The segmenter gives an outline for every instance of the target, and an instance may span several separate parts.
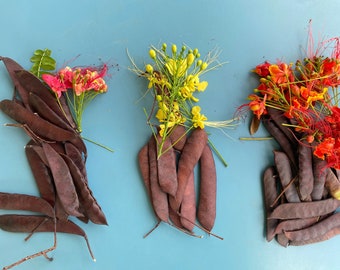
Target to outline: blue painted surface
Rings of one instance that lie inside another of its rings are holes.
[[[130,63],[126,53],[127,48],[139,66],[148,60],[148,49],[151,44],[158,45],[166,42],[198,47],[203,55],[215,47],[222,49],[220,60],[230,62],[219,69],[206,75],[210,85],[201,97],[202,108],[210,120],[231,118],[237,106],[245,102],[245,98],[257,84],[249,71],[264,60],[275,61],[279,59],[289,62],[303,56],[308,34],[308,21],[313,19],[314,38],[340,36],[338,9],[340,5],[337,0],[319,1],[314,0],[258,1],[239,0],[235,1],[209,0],[184,1],[124,0],[71,1],[61,0],[57,2],[12,0],[1,4],[1,26],[0,54],[15,59],[26,68],[30,67],[29,58],[34,50],[40,48],[51,48],[59,66],[79,56],[72,64],[89,65],[107,62],[120,65],[110,70],[109,92],[94,101],[84,115],[83,135],[101,142],[115,149],[114,155],[88,143],[89,158],[87,164],[90,187],[107,216],[109,226],[79,223],[87,233],[97,262],[92,262],[84,242],[80,237],[59,234],[57,250],[52,253],[53,262],[49,262],[44,258],[37,258],[21,265],[16,269],[127,269],[193,269],[198,270],[239,269],[265,270],[269,269],[316,270],[337,268],[340,237],[322,243],[308,246],[283,248],[275,242],[267,243],[264,237],[264,224],[261,182],[261,174],[265,167],[273,162],[271,152],[275,144],[271,142],[242,142],[237,139],[241,136],[248,136],[248,119],[235,130],[227,130],[229,137],[216,130],[211,130],[211,138],[229,164],[226,169],[217,160],[218,186],[217,217],[214,232],[223,237],[224,241],[205,235],[203,239],[192,238],[164,224],[144,240],[143,235],[155,225],[155,220],[140,177],[135,155],[151,134],[141,107],[149,105],[147,100],[139,100],[147,84],[128,70]],[[37,194],[36,187],[24,154],[24,147],[28,139],[22,130],[2,126],[12,120],[0,113],[0,191]],[[52,234],[36,234],[27,242],[23,242],[24,234],[14,234],[0,231],[0,266],[7,265],[20,258],[52,245]],[[11,98],[11,84],[2,63],[0,69],[0,99]],[[260,134],[266,135],[265,130],[260,130]]]

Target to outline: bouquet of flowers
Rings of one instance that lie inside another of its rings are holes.
[[[259,76],[259,86],[248,96],[249,102],[241,106],[240,109],[249,109],[253,114],[250,128],[251,134],[255,133],[260,123],[263,123],[267,130],[278,142],[280,149],[274,151],[274,167],[270,166],[266,169],[263,177],[265,202],[267,214],[267,239],[271,240],[276,234],[279,243],[285,246],[290,245],[301,245],[325,240],[339,233],[340,220],[334,212],[340,205],[340,183],[338,179],[340,175],[340,116],[338,88],[340,84],[340,39],[336,37],[320,43],[315,51],[310,50],[309,55],[302,60],[297,60],[294,64],[280,61],[276,63],[265,62],[256,66],[253,72]]]
[[[204,74],[223,65],[217,61],[219,53],[215,51],[209,53],[203,60],[198,49],[188,49],[185,45],[179,50],[174,43],[169,51],[167,44],[163,44],[159,49],[152,45],[148,53],[152,62],[145,65],[141,70],[130,57],[133,66],[131,70],[148,81],[147,93],[151,94],[154,101],[149,112],[145,109],[148,124],[151,128],[152,134],[147,144],[143,146],[138,155],[141,173],[153,206],[158,222],[163,221],[193,236],[193,226],[198,226],[210,234],[215,221],[216,207],[216,174],[212,148],[216,150],[208,139],[205,127],[229,127],[234,125],[234,120],[218,121],[208,121],[207,116],[203,114],[201,108],[198,104],[199,100],[199,94],[207,89],[209,83],[201,78]],[[196,212],[196,199],[194,181],[194,168],[200,160],[200,196]],[[200,224],[196,223],[196,216]]]
[[[51,50],[37,50],[31,60],[34,63],[31,72],[25,69],[12,59],[7,57],[0,57],[6,68],[15,88],[13,98],[0,101],[0,110],[17,123],[7,125],[21,127],[30,138],[25,147],[25,153],[39,192],[39,196],[13,193],[0,192],[0,209],[13,210],[22,210],[33,212],[32,214],[9,214],[0,215],[0,229],[11,232],[24,232],[30,235],[24,240],[28,240],[33,233],[46,232],[54,233],[54,241],[52,246],[41,251],[28,256],[2,269],[9,269],[26,261],[41,256],[51,260],[49,253],[57,248],[57,233],[62,232],[82,236],[86,241],[91,257],[95,261],[86,234],[80,226],[73,222],[71,218],[76,218],[86,223],[90,221],[96,224],[107,225],[106,217],[89,186],[86,167],[87,148],[81,136],[81,126],[82,114],[86,106],[96,95],[107,91],[107,86],[103,78],[106,74],[107,67],[99,68],[73,68],[67,67],[60,70],[55,74],[50,73],[55,69],[55,60],[50,56]]]

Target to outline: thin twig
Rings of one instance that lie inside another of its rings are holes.
[[[3,267],[3,270],[7,270],[19,265],[20,264],[29,260],[37,257],[42,256],[51,261],[54,259],[49,257],[48,257],[47,253],[48,253],[56,249],[57,245],[56,228],[56,221],[54,218],[54,242],[53,246],[49,248],[36,253],[25,257],[10,265]]]

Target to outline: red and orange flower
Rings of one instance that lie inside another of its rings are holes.
[[[340,42],[338,38],[333,38],[322,43],[316,52],[303,60],[297,60],[295,65],[282,62],[272,63],[266,61],[256,66],[253,70],[259,77],[259,85],[255,88],[254,92],[247,97],[251,101],[243,105],[239,108],[247,107],[253,113],[254,117],[260,119],[268,114],[268,107],[282,111],[282,115],[292,124],[285,126],[293,132],[298,140],[307,139],[308,142],[313,142],[314,148],[314,155],[319,158],[326,160],[329,167],[340,169],[340,109],[338,106],[339,95],[337,89],[340,84]],[[334,47],[329,56],[324,56],[319,52],[326,53],[321,46]]]

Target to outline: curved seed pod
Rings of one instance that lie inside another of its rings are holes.
[[[181,222],[181,218],[178,213],[173,210],[170,205],[169,203],[169,218],[171,222],[175,227],[180,229],[184,229],[184,228]],[[174,197],[170,196],[169,196],[169,201],[171,197],[172,198]]]
[[[194,173],[193,171],[189,177],[185,192],[183,198],[180,209],[180,221],[183,227],[189,231],[191,231],[194,229],[196,216],[196,197],[195,188],[194,177]]]
[[[152,208],[159,222],[160,222],[160,220],[157,215],[153,206],[151,191],[150,178],[150,171],[148,143],[142,147],[138,153],[138,162],[143,182],[149,199],[152,206]],[[169,208],[169,215],[171,214]],[[152,137],[153,139],[153,134]],[[158,226],[157,224],[156,227]]]
[[[172,144],[169,138],[166,138],[160,150],[162,138],[157,134],[157,153],[162,152],[157,161],[158,173],[158,178],[159,184],[161,188],[164,192],[169,194],[175,196],[177,189],[178,184],[177,179],[177,174],[176,157],[173,147],[172,149]]]
[[[49,107],[57,114],[63,119],[74,129],[75,131],[77,127],[72,116],[72,115],[63,95],[59,99],[59,105],[55,96],[52,92],[47,85],[46,85],[38,78],[33,74],[26,70],[19,70],[15,72],[15,76],[18,81],[24,86],[26,91],[34,93],[44,100]]]
[[[47,138],[54,141],[69,141],[74,138],[74,134],[61,128],[56,126],[45,120],[41,118],[37,115],[27,110],[27,109],[13,101],[4,99],[0,102],[0,106],[1,110],[11,118],[21,124],[25,124],[36,134],[42,137]]]
[[[156,140],[152,135],[148,144],[148,148],[149,168],[150,172],[149,173],[150,185],[152,205],[157,217],[162,221],[169,223],[169,214],[168,197],[166,193],[162,190],[159,184],[158,178],[157,159],[157,151]]]
[[[275,230],[275,234],[281,234],[287,231],[291,231],[300,230],[308,227],[316,223],[319,219],[319,217],[310,217],[312,218],[295,219],[285,220],[280,222],[278,225]]]
[[[86,169],[85,160],[81,152],[75,145],[69,142],[65,142],[64,145],[66,155],[71,158],[76,165],[82,173],[87,183],[87,173]]]
[[[89,218],[93,223],[107,225],[107,221],[105,216],[101,208],[94,197],[83,176],[79,169],[72,160],[67,155],[62,155],[68,166],[72,176],[74,184],[76,188],[81,207],[85,210],[85,216]]]
[[[53,181],[48,168],[44,162],[41,159],[37,153],[31,146],[32,145],[28,145],[25,147],[25,151],[27,159],[33,175],[39,191],[41,198],[45,200],[52,206],[54,206],[55,202],[55,193]],[[42,147],[38,146],[35,147],[40,147],[42,151]]]
[[[279,151],[274,151],[274,159],[276,167],[282,187],[285,191],[285,196],[288,202],[300,202],[299,194],[298,194],[297,190],[293,181],[293,176],[288,156],[283,152]]]
[[[299,246],[316,243],[328,240],[329,239],[340,234],[340,225],[329,230],[325,233],[313,238],[309,238],[308,240],[294,241],[290,241],[289,245],[294,246]]]
[[[60,196],[56,196],[55,207],[54,205],[55,211],[55,215],[58,220],[64,220],[64,221],[68,220],[70,215],[66,212],[62,203],[59,197]],[[77,218],[82,218],[78,216]]]
[[[216,216],[216,204],[217,182],[216,169],[213,154],[208,144],[206,144],[200,158],[200,186],[198,206],[197,216],[198,220],[203,227],[209,231],[211,231],[214,225]]]
[[[61,110],[57,102],[57,100],[55,96],[47,85],[46,85],[38,78],[33,74],[27,70],[23,69],[24,70],[18,70],[14,72],[16,80],[22,85],[28,94],[33,93],[39,96],[51,109],[52,110],[62,118],[66,120],[64,113]]]
[[[27,125],[32,132],[40,137],[48,139],[54,141],[69,141],[75,144],[79,150],[86,154],[86,147],[83,141],[77,133],[65,130],[43,119],[14,101],[4,99],[0,103],[0,108],[4,113],[17,122],[24,125]]]
[[[275,109],[268,106],[266,109],[269,117],[284,134],[287,138],[289,141],[289,143],[295,147],[296,147],[297,143],[297,141],[290,129],[283,125],[284,124],[290,124],[287,118],[286,118],[281,110]]]
[[[278,196],[278,192],[277,185],[275,177],[275,171],[273,167],[268,167],[265,171],[263,175],[264,202],[266,219],[266,238],[268,242],[272,240],[274,238],[275,234],[275,229],[278,223],[278,219],[268,219],[267,217],[269,216],[273,209],[276,205],[272,206]]]
[[[15,71],[20,70],[24,70],[24,68],[22,66],[12,59],[7,57],[0,57],[0,61],[1,59],[3,61],[11,79],[14,85],[15,89],[19,94],[21,100],[23,104],[26,108],[30,110],[28,99],[28,93],[24,87],[18,80],[15,74]]]
[[[284,233],[279,233],[281,234],[276,235],[276,239],[279,244],[284,247],[288,247],[289,245],[289,240]]]
[[[311,156],[313,156],[312,160],[313,164],[313,173],[314,179],[313,190],[311,196],[313,201],[320,200],[322,199],[322,197],[325,185],[326,176],[327,168],[326,170],[327,162],[327,161],[319,158],[314,155]]]
[[[29,96],[29,103],[34,112],[38,113],[39,116],[57,126],[64,129],[74,132],[74,129],[62,118],[53,110],[48,106],[46,102],[37,95],[30,91]]]
[[[186,129],[184,126],[180,125],[176,125],[171,131],[169,137],[174,149],[180,151],[182,151],[186,141]]]
[[[204,148],[207,144],[208,138],[206,131],[203,129],[195,128],[188,139],[187,139],[178,162],[178,186],[174,202],[176,203],[170,206],[176,211],[178,211],[183,198],[183,195],[190,175],[200,158]]]
[[[288,238],[284,235],[286,234],[280,233],[282,234],[278,234],[277,237],[277,241],[281,246],[286,247],[288,246],[290,242]]]
[[[301,197],[302,201],[311,201],[311,194],[313,190],[314,179],[313,176],[312,155],[312,149],[310,145],[307,145],[300,143],[298,147],[299,170],[299,190]]]
[[[77,216],[82,216],[78,209],[79,209],[79,202],[78,197],[69,168],[63,158],[47,143],[43,143],[42,146],[50,167],[52,174],[56,190],[58,198],[59,198],[65,211],[70,215]]]
[[[144,184],[145,188],[150,199],[151,197],[150,183],[149,170],[149,165],[148,148],[148,144],[147,144],[143,146],[138,153],[138,161],[139,167]]]
[[[54,217],[54,210],[52,206],[46,201],[43,199],[39,197],[23,194],[10,193],[0,192],[0,209],[9,210],[19,210],[36,212],[44,214],[50,217]]]
[[[51,220],[52,222],[51,230],[47,230],[53,233],[54,229],[53,218],[47,217],[48,216],[34,215],[29,215],[7,214],[3,214],[5,215],[0,215],[0,228],[5,231],[12,232],[21,232],[30,233],[35,231],[41,226],[45,223],[50,223]]]
[[[286,237],[291,240],[294,241],[305,241],[319,237],[325,234],[332,229],[340,226],[340,213],[337,213],[332,215],[309,227],[301,230],[285,232]]]
[[[267,130],[275,139],[285,153],[286,153],[294,167],[292,168],[297,168],[297,163],[295,155],[295,151],[294,151],[292,146],[289,142],[289,141],[282,131],[278,128],[274,122],[270,120],[266,120],[262,121]]]
[[[26,233],[43,232],[54,232],[56,229],[56,232],[72,234],[82,236],[85,240],[87,244],[88,249],[92,258],[94,259],[94,257],[91,249],[89,243],[86,233],[76,224],[69,220],[58,220],[54,221],[54,219],[47,217],[43,216],[31,215],[19,215],[10,214],[6,215],[0,215],[0,229],[10,232],[22,232]]]
[[[340,201],[332,198],[320,201],[309,202],[291,203],[287,203],[281,204],[275,208],[268,218],[273,219],[290,219],[303,218],[316,217],[331,213],[337,209],[340,205]]]

